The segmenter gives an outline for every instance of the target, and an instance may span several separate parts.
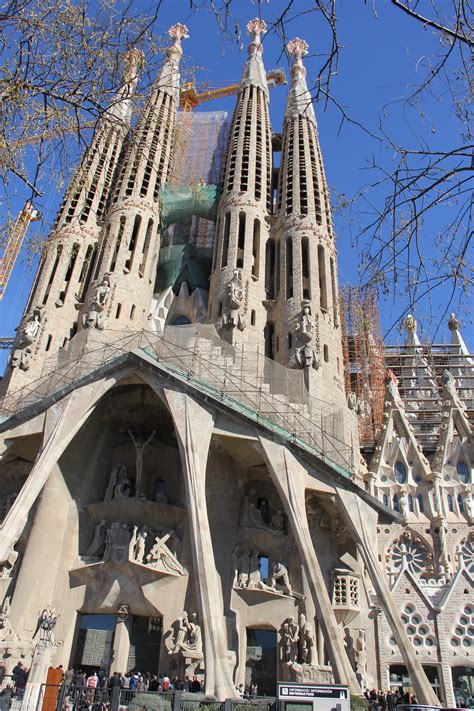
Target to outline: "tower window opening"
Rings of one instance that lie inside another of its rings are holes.
[[[274,357],[275,351],[275,341],[274,326],[273,322],[268,322],[264,330],[265,350],[265,356],[271,359],[275,358]]]
[[[136,308],[135,305],[132,305],[130,312],[130,320],[133,320],[134,318]]]
[[[454,509],[453,498],[451,494],[448,494],[447,497],[448,509],[450,512],[454,512]]]
[[[256,320],[256,314],[255,310],[252,309],[251,312],[251,325],[254,326],[255,326]]]
[[[129,243],[128,248],[130,254],[129,258],[125,261],[125,269],[131,270],[132,269],[138,238],[141,222],[141,216],[136,214],[134,221],[132,232]]]
[[[458,506],[460,513],[463,513],[464,509],[463,501],[462,496],[461,494],[458,494],[457,498]]]
[[[395,494],[393,496],[393,509],[398,512],[399,510],[399,505],[398,496],[399,495]]]
[[[299,137],[298,144],[299,174],[299,184],[300,212],[301,215],[308,215],[307,185],[306,164],[304,133],[304,120],[300,116],[298,123],[298,131]]]
[[[470,475],[468,467],[463,460],[459,460],[456,466],[457,475],[460,482],[464,484],[468,484],[470,479]]]
[[[303,298],[307,299],[311,299],[310,282],[309,252],[309,242],[308,237],[303,237],[301,242],[302,258],[302,265],[303,287]]]
[[[275,299],[275,242],[274,238],[269,238],[266,244],[265,279],[265,290],[267,299],[271,300]]]
[[[286,201],[285,199],[286,207],[286,215],[290,215],[293,210],[293,169],[294,159],[293,155],[294,147],[294,126],[291,122],[288,128],[288,139],[286,161]]]
[[[148,222],[147,228],[143,245],[141,262],[139,268],[139,275],[143,277],[145,275],[148,256],[151,241],[151,237],[153,232],[154,221],[150,218]]]
[[[97,279],[99,273],[101,268],[105,252],[108,242],[111,227],[110,224],[106,226],[105,234],[102,239],[100,246],[100,250],[95,269],[93,279]]]
[[[259,276],[259,269],[260,247],[260,219],[254,219],[253,232],[253,242],[252,255],[253,259],[252,264],[252,277],[253,275],[257,280]]]
[[[215,233],[215,240],[213,252],[213,258],[211,271],[214,272],[216,267],[218,253],[220,241],[219,237],[220,235],[220,218],[218,217],[216,222]]]
[[[394,472],[397,483],[402,484],[406,483],[407,479],[407,471],[405,466],[401,461],[396,461],[394,468]]]
[[[245,211],[239,213],[238,230],[238,244],[236,264],[236,268],[243,268],[244,264],[245,246],[246,215]]]
[[[60,293],[59,298],[60,301],[64,302],[70,286],[71,280],[77,260],[78,255],[80,248],[78,243],[74,243],[72,249],[71,254],[65,276],[65,282],[66,286],[65,290]]]
[[[218,302],[218,317],[222,316],[223,310],[223,304],[222,302]]]
[[[115,317],[117,319],[121,318],[120,317],[122,306],[122,304],[118,303],[120,304],[117,304],[116,312]]]
[[[408,495],[408,501],[409,511],[412,512],[414,511],[413,498],[413,496],[412,495]]]
[[[322,219],[319,183],[317,169],[317,152],[315,132],[314,126],[311,123],[308,127],[308,133],[310,153],[311,167],[313,187],[313,196],[317,225],[322,225]]]
[[[334,324],[336,325],[338,324],[337,301],[336,281],[335,274],[335,267],[333,258],[331,256],[330,261],[330,266],[331,286],[332,292],[333,314]]]
[[[388,498],[388,497],[385,493],[383,496],[383,501],[384,505],[388,506],[389,505]]]
[[[247,103],[244,130],[244,137],[242,157],[240,189],[243,192],[247,191],[248,187],[249,164],[250,156],[250,143],[251,139],[252,117],[253,98],[255,89],[254,87],[250,87]]]
[[[280,292],[281,272],[281,249],[279,241],[275,243],[275,270],[274,268],[275,276],[275,285],[274,290],[276,296]]]
[[[419,512],[422,513],[424,512],[424,504],[423,497],[422,495],[418,495],[417,497]]]
[[[289,350],[292,348],[293,344],[293,336],[291,332],[288,332],[287,337],[287,346]]]
[[[114,250],[111,261],[109,271],[114,272],[116,267],[117,261],[118,256],[123,235],[125,227],[126,221],[126,216],[121,216],[120,221],[119,228]]]
[[[325,257],[323,245],[319,244],[317,249],[318,259],[319,284],[320,292],[320,307],[322,311],[327,311],[328,304],[327,293],[326,274]]]
[[[229,239],[230,233],[230,225],[231,215],[228,211],[225,216],[224,223],[224,229],[222,250],[221,261],[221,268],[226,267],[228,262]]]
[[[49,351],[52,343],[53,338],[53,334],[49,334],[47,340],[45,348],[45,351]]]
[[[57,247],[55,260],[52,268],[43,300],[43,306],[47,303],[48,298],[51,288],[58,266],[63,249],[63,247],[61,244]]]
[[[289,237],[286,241],[286,299],[293,297],[293,260],[292,241]]]
[[[325,344],[323,348],[323,354],[324,360],[325,362],[329,362],[329,350],[327,345]]]
[[[81,303],[83,302],[92,277],[93,268],[96,255],[97,251],[97,245],[93,246],[89,245],[83,265],[79,281],[82,285],[81,291],[79,295],[79,300]]]

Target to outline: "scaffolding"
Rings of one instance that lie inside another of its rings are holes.
[[[384,397],[384,377],[385,373],[384,350],[381,332],[376,290],[353,287],[346,287],[341,290],[340,299],[346,393],[354,392],[358,398],[360,411],[359,422],[360,443],[362,447],[373,448],[382,420]]]
[[[258,347],[249,344],[237,349],[221,339],[212,325],[194,324],[187,326],[169,326],[161,336],[147,331],[132,333],[116,332],[114,340],[99,344],[94,349],[78,352],[61,351],[58,358],[45,360],[42,376],[24,387],[5,396],[0,402],[0,422],[14,416],[21,419],[21,411],[34,405],[37,413],[41,401],[47,399],[44,407],[95,378],[102,377],[104,366],[123,368],[123,359],[135,352],[167,376],[171,375],[276,435],[282,439],[319,458],[344,477],[353,478],[354,458],[351,445],[344,441],[344,410],[321,400],[309,397],[301,370],[289,369],[265,357]]]

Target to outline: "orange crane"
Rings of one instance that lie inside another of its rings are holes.
[[[31,222],[39,219],[39,214],[28,201],[16,220],[2,258],[0,260],[0,302],[3,297],[12,271],[19,253],[22,244]],[[180,94],[180,108],[185,112],[191,111],[202,103],[238,93],[239,83],[198,93],[194,82],[188,82],[181,87]],[[57,132],[52,129],[41,136],[35,135],[25,137],[16,141],[13,145],[20,147],[36,143],[41,139],[48,140],[57,137]],[[266,76],[269,88],[273,88],[278,85],[287,83],[284,69],[279,68],[269,71]],[[91,121],[64,131],[64,133],[72,133],[79,129],[94,127],[96,121]]]
[[[205,101],[213,100],[238,93],[240,84],[235,84],[215,89],[197,93],[194,82],[189,82],[181,87],[180,96],[180,108],[184,111],[191,111]],[[277,85],[287,83],[285,72],[281,67],[268,72],[266,76],[269,88],[273,88]]]
[[[0,301],[2,300],[23,241],[25,237],[31,222],[40,219],[40,215],[38,211],[34,209],[31,203],[27,202],[24,207],[20,212],[15,222],[9,239],[6,245],[4,253],[0,261]]]

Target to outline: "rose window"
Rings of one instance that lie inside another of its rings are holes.
[[[465,568],[471,575],[474,574],[474,541],[472,538],[463,542],[460,547],[460,557]]]

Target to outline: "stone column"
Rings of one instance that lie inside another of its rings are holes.
[[[361,695],[361,690],[344,648],[343,641],[312,541],[307,520],[305,498],[305,481],[307,473],[291,452],[281,445],[260,437],[262,448],[270,473],[279,493],[285,508],[308,580],[316,609],[319,625],[322,630],[336,682],[350,685],[351,693]]]
[[[163,388],[164,395],[173,419],[178,441],[186,489],[188,514],[197,598],[203,629],[205,664],[205,694],[214,695],[220,700],[236,697],[236,691],[227,662],[227,638],[221,584],[214,557],[206,500],[206,466],[214,421],[213,415],[189,396],[184,393]]]
[[[377,512],[351,492],[338,488],[337,490],[341,509],[351,530],[382,606],[388,623],[395,638],[411,679],[418,703],[422,704],[439,706],[439,701],[433,690],[406,632],[386,579],[379,565],[377,553],[374,548],[374,543],[377,539],[376,534]]]
[[[132,617],[129,615],[125,616],[118,614],[117,623],[115,631],[113,647],[114,651],[113,666],[112,672],[115,670],[122,673],[126,673],[128,671],[127,667],[130,648],[130,636],[132,621]]]
[[[48,669],[50,665],[52,646],[50,642],[41,640],[36,645],[31,666],[29,672],[27,685],[25,691],[25,696],[22,705],[23,711],[37,711],[38,700],[42,684],[46,683]]]

